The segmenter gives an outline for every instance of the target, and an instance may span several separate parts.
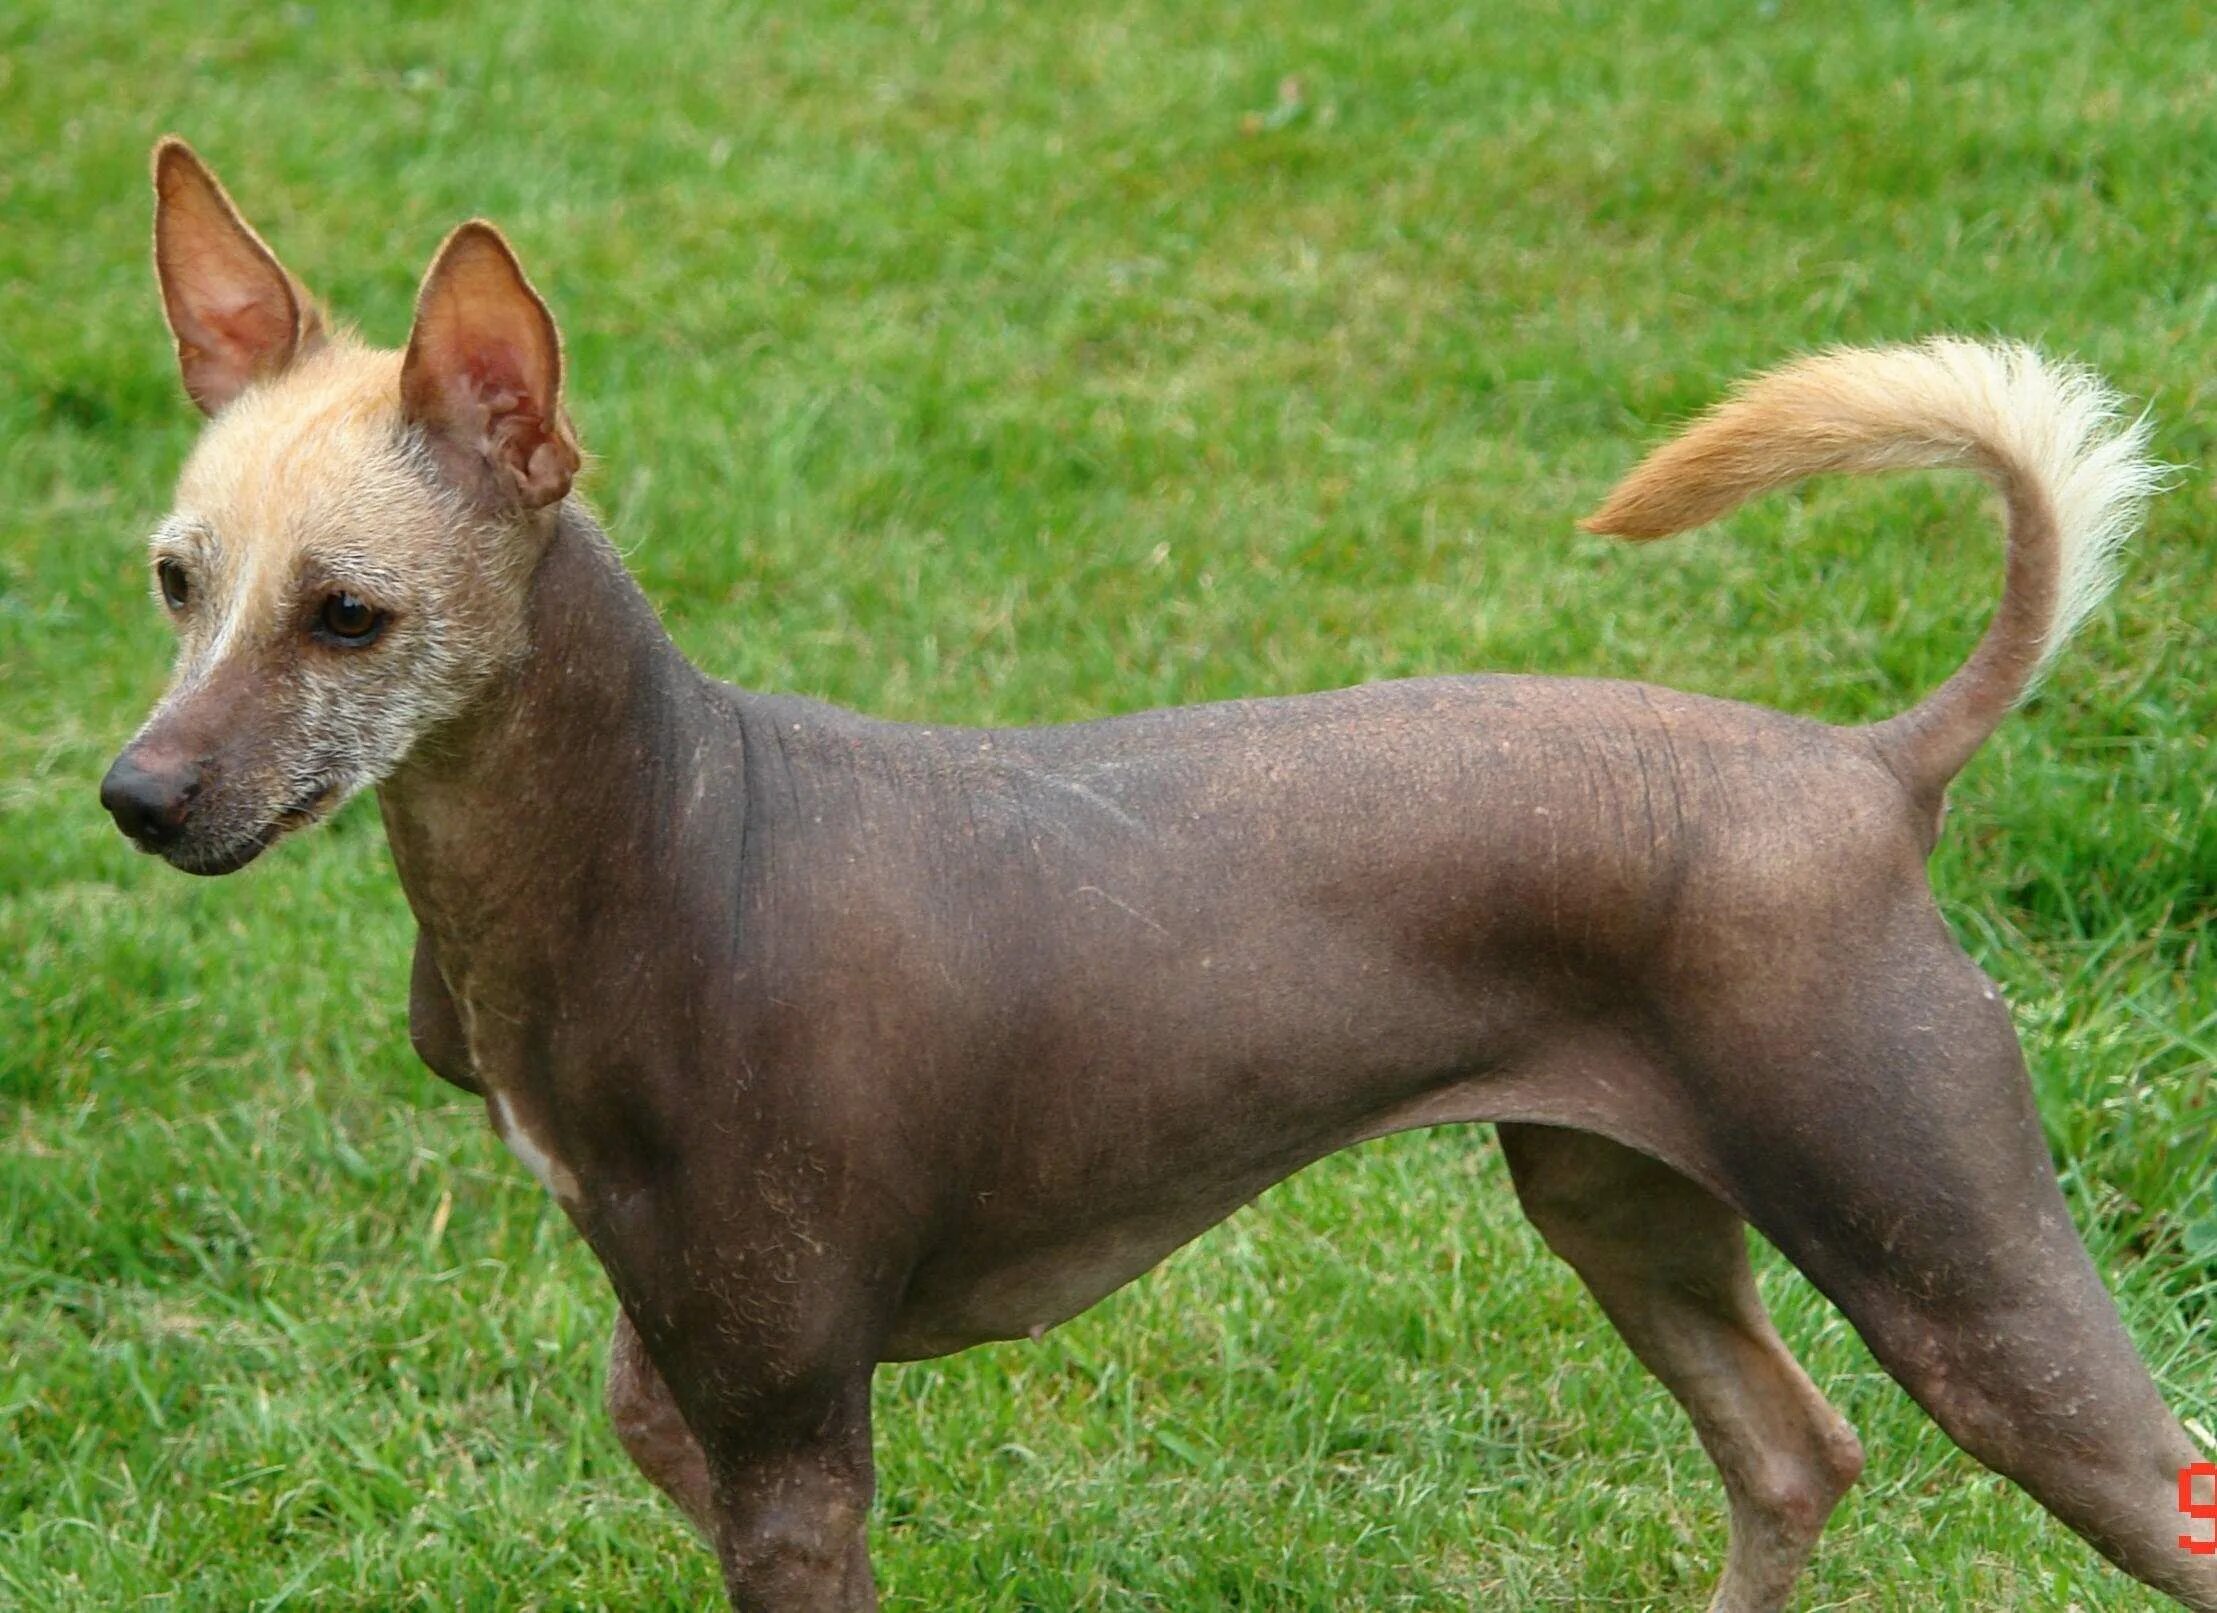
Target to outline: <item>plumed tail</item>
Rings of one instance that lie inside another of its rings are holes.
[[[2036,684],[2071,634],[2114,584],[2117,554],[2164,474],[2145,454],[2150,433],[2146,417],[2126,421],[2115,394],[2089,370],[2044,359],[2030,347],[1942,337],[1905,347],[1830,350],[1751,380],[1636,467],[1583,524],[1589,530],[1644,541],[1715,520],[1754,495],[1820,474],[1963,466],[1995,483],[2006,503],[2008,543],[2001,602],[1985,634],[1966,664],[1915,707],[1868,730],[1915,793],[1935,799],[2009,712]]]

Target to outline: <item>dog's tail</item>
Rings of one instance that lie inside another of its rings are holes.
[[[1915,707],[1868,730],[1914,793],[1933,801],[2017,703],[2033,688],[2061,647],[2114,583],[2116,551],[2134,529],[2164,470],[2147,458],[2148,421],[2124,421],[2116,395],[2090,370],[2050,362],[2028,347],[1938,337],[1913,346],[1826,351],[1752,380],[1635,468],[1583,524],[1588,530],[1645,541],[1713,521],[1755,494],[1818,474],[1952,466],[1976,470],[1995,483],[2006,501],[2008,545],[2002,600],[1982,640],[1963,666]]]

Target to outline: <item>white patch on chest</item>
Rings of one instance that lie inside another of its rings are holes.
[[[578,1196],[579,1184],[576,1175],[518,1121],[504,1094],[494,1093],[489,1100],[490,1117],[496,1133],[511,1152],[557,1201],[570,1202]]]

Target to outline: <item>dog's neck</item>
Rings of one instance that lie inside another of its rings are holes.
[[[711,715],[709,687],[678,650],[591,516],[573,499],[562,505],[529,587],[527,651],[465,715],[425,741],[378,790],[388,838],[411,907],[449,971],[503,956],[525,970],[571,927],[615,913],[657,910],[654,883],[685,865],[676,850],[702,797],[701,768],[715,768],[717,793],[737,811],[739,758],[735,727],[729,745],[703,743]]]

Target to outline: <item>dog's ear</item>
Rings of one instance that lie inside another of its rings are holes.
[[[213,415],[253,382],[278,373],[322,338],[322,322],[309,296],[239,213],[212,172],[184,141],[170,135],[157,144],[152,162],[155,191],[155,263],[166,316],[174,338],[185,389],[204,413]]]
[[[562,358],[557,325],[502,236],[488,223],[473,220],[453,232],[435,257],[421,289],[401,377],[403,411],[428,433],[445,469],[465,488],[531,510],[550,504],[567,495],[581,458],[560,403]]]

